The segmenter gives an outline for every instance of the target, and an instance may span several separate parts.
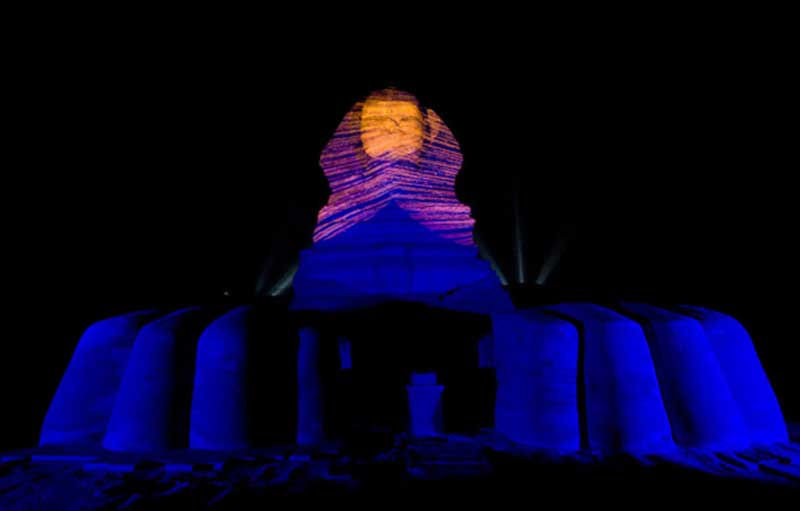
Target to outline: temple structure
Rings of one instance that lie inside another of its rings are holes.
[[[312,247],[302,253],[290,309],[281,317],[252,304],[223,311],[200,307],[168,313],[149,311],[108,319],[90,327],[82,337],[47,414],[41,433],[41,445],[99,446],[124,452],[183,447],[231,451],[287,439],[285,434],[265,435],[271,424],[288,423],[292,442],[313,446],[331,438],[331,373],[370,370],[367,352],[406,321],[427,324],[411,317],[421,310],[453,322],[485,318],[487,329],[452,344],[473,354],[474,369],[491,373],[493,400],[490,427],[516,443],[566,451],[655,453],[682,447],[728,450],[789,440],[779,405],[746,330],[732,316],[688,305],[666,308],[623,302],[610,307],[586,303],[565,303],[526,309],[515,307],[488,263],[479,257],[472,238],[473,221],[468,207],[458,202],[454,183],[463,159],[456,139],[441,118],[408,93],[391,89],[375,92],[351,108],[322,153],[320,162],[333,192],[320,213]],[[441,398],[458,389],[442,376],[443,361],[410,364],[405,383],[408,428],[412,435],[443,434],[450,402]],[[399,321],[373,332],[371,342],[354,338],[345,324],[362,321],[381,307],[398,306]],[[427,339],[422,331],[414,353],[423,355],[443,339]],[[463,334],[454,326],[451,338]]]

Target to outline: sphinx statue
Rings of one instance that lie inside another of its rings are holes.
[[[491,318],[490,342],[480,346],[496,381],[493,426],[496,432],[519,444],[562,451],[657,453],[690,449],[733,451],[789,441],[781,409],[746,329],[735,319],[720,312],[684,305],[665,307],[623,302],[613,304],[561,303],[532,308],[515,307],[489,263],[478,256],[469,208],[458,201],[454,185],[463,160],[457,140],[440,117],[408,93],[389,88],[372,93],[348,112],[323,150],[319,161],[333,191],[319,215],[311,247],[301,253],[289,314],[311,311],[330,315],[402,300]],[[287,311],[270,316],[251,304],[225,311],[191,308],[171,313],[146,311],[110,319],[89,328],[79,343],[47,414],[40,439],[43,445],[103,446],[113,450],[147,450],[186,447],[213,450],[233,450],[263,445],[254,433],[290,414],[298,416],[290,434],[298,444],[317,444],[325,438],[324,387],[321,348],[326,341],[315,325],[297,323],[282,329],[272,328]],[[432,375],[417,375],[413,393],[437,394],[442,388]],[[254,384],[249,375],[278,375]],[[252,427],[254,415],[261,415],[262,426]],[[291,366],[290,378],[279,371]]]

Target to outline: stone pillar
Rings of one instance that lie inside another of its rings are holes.
[[[442,422],[441,395],[445,387],[436,383],[436,373],[412,373],[411,384],[406,386],[408,394],[410,433],[412,437],[421,437],[437,435],[443,433]]]
[[[759,444],[765,444],[789,441],[786,425],[777,399],[759,359],[750,336],[744,327],[734,318],[722,313],[702,308],[683,306],[679,311],[698,320],[703,328],[719,363],[733,397],[737,404],[748,429],[752,442]]]
[[[579,362],[581,376],[578,383],[583,389],[579,398],[582,403],[584,447],[593,450],[650,453],[674,449],[671,428],[647,340],[641,327],[634,321],[607,308],[585,303],[567,303],[546,308],[579,324],[582,345]]]
[[[340,371],[347,371],[352,370],[352,344],[350,340],[344,337],[339,336],[338,341],[339,365]]]
[[[299,330],[299,344],[297,356],[298,398],[298,417],[296,441],[299,446],[309,446],[318,445],[325,441],[324,406],[324,391],[322,378],[321,355],[321,340],[319,331],[312,327],[304,327]]]
[[[248,360],[252,355],[251,342],[268,342],[268,339],[252,339],[251,321],[253,312],[253,306],[242,306],[224,315],[209,325],[201,335],[198,344],[191,413],[190,437],[190,447],[209,450],[234,450],[252,447],[250,426],[250,408],[251,404],[248,398]],[[263,389],[265,394],[272,389]]]
[[[183,448],[189,445],[189,423],[195,352],[198,337],[211,318],[208,312],[197,307],[178,311],[146,325],[137,336],[103,442],[104,448],[121,451],[150,451],[171,448]]]
[[[493,334],[489,333],[478,341],[477,349],[478,351],[478,368],[483,369],[490,369],[495,368],[494,350],[495,350]]]
[[[568,321],[536,311],[520,311],[515,313],[492,315],[497,386],[495,405],[495,429],[513,441],[538,447],[578,450],[580,446],[578,387],[578,333],[576,327]]]
[[[741,414],[733,398],[716,356],[702,327],[696,320],[654,306],[635,303],[624,303],[621,308],[644,326],[676,443],[684,446],[726,450],[746,447],[750,442]]]
[[[158,313],[154,311],[142,311],[111,318],[93,324],[82,335],[46,415],[40,437],[40,445],[63,445],[100,446],[104,436],[136,336],[143,325],[157,317]]]

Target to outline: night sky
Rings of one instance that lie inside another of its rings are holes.
[[[352,104],[372,90],[392,85],[413,93],[442,117],[460,143],[466,160],[458,181],[459,198],[471,207],[483,239],[508,276],[512,276],[513,183],[518,183],[524,221],[529,278],[533,280],[556,239],[571,239],[545,290],[519,291],[526,296],[545,292],[567,297],[625,298],[655,302],[707,305],[737,316],[749,329],[787,415],[800,421],[797,371],[795,197],[797,103],[784,51],[766,44],[685,44],[647,47],[632,43],[608,52],[583,50],[562,54],[532,54],[519,47],[513,58],[485,57],[401,65],[391,58],[379,70],[367,69],[359,57],[319,56],[312,60],[251,47],[196,47],[191,44],[109,44],[90,38],[75,44],[47,45],[27,64],[14,143],[22,156],[5,165],[16,186],[4,188],[7,201],[16,205],[6,219],[12,233],[5,250],[13,252],[11,334],[3,341],[3,399],[17,415],[1,447],[34,443],[47,405],[82,330],[96,319],[140,307],[250,300],[265,260],[277,269],[310,242],[315,216],[327,197],[327,185],[317,161],[321,149]]]

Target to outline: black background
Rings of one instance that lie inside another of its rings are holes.
[[[546,47],[520,42],[458,56],[455,41],[442,54],[431,48],[374,57],[346,45],[322,46],[312,57],[286,50],[291,45],[169,37],[155,41],[143,32],[131,35],[69,33],[62,37],[21,41],[18,47],[20,91],[9,98],[17,111],[5,171],[7,253],[11,253],[7,335],[2,342],[4,447],[35,444],[43,414],[82,330],[96,319],[139,307],[250,300],[264,261],[279,267],[308,242],[316,213],[329,191],[316,159],[350,105],[372,90],[392,85],[410,91],[439,113],[459,140],[466,161],[458,180],[459,198],[470,206],[486,244],[510,279],[513,275],[511,196],[517,182],[523,210],[529,280],[534,280],[546,254],[560,235],[571,240],[547,287],[564,298],[606,297],[710,306],[737,316],[749,329],[788,418],[799,420],[795,294],[797,284],[794,211],[797,121],[796,90],[788,48],[767,37],[672,36],[657,42],[623,38],[611,47],[592,39],[576,45],[553,39]]]

